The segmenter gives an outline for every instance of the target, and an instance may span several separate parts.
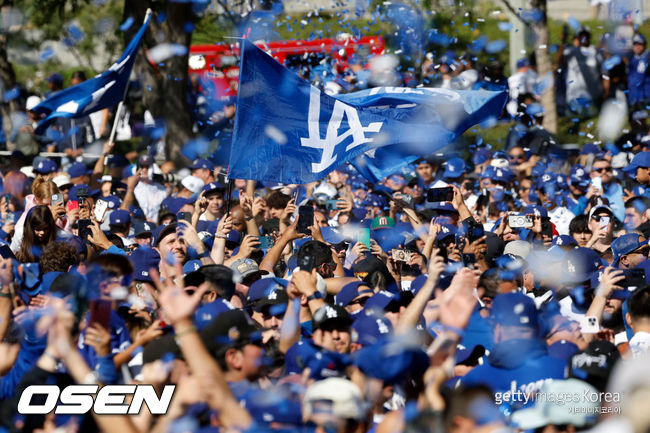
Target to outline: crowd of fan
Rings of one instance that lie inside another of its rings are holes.
[[[317,184],[280,185],[225,178],[219,166],[204,158],[174,173],[171,163],[158,164],[152,154],[119,156],[108,141],[92,167],[75,160],[82,148],[59,148],[71,158],[62,168],[56,160],[37,157],[29,168],[17,152],[3,172],[0,239],[0,424],[9,431],[99,431],[120,433],[154,431],[306,431],[346,433],[540,431],[646,432],[650,426],[647,407],[650,340],[650,155],[642,106],[650,89],[644,38],[635,34],[631,59],[614,64],[628,67],[626,96],[631,108],[631,130],[612,145],[560,146],[541,126],[544,115],[531,91],[519,89],[533,74],[529,61],[521,61],[513,102],[524,129],[512,129],[503,152],[473,145],[470,157],[446,154],[422,158],[377,184],[371,184],[350,167],[344,165]],[[22,391],[34,384],[153,384],[159,393],[165,384],[177,385],[166,415],[152,415],[146,407],[138,415],[20,415],[17,410]],[[585,30],[577,32],[573,46],[559,50],[566,67],[567,109],[578,112],[625,88],[609,86],[598,95],[602,63]],[[497,83],[450,63],[434,68],[443,72],[441,86],[453,88],[475,75],[474,83]],[[15,131],[31,146],[33,117]]]

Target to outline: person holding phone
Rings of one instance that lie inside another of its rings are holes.
[[[606,259],[611,263],[614,259],[611,249],[611,245],[613,240],[614,220],[614,215],[612,210],[609,206],[603,205],[597,205],[590,210],[589,215],[589,228],[593,235],[586,246],[596,251],[601,257]]]
[[[134,240],[129,237],[129,233],[131,225],[131,219],[130,214],[128,211],[121,209],[117,209],[112,211],[109,217],[109,226],[111,233],[119,236],[123,243],[124,247],[128,247],[134,244]]]
[[[593,164],[592,170],[590,175],[593,183],[595,178],[599,178],[601,186],[599,195],[607,199],[613,215],[620,221],[623,221],[625,217],[625,212],[623,199],[624,193],[622,186],[615,179],[613,175],[613,168],[611,162],[605,159],[597,159]]]
[[[38,261],[43,248],[50,243],[56,240],[58,229],[49,207],[44,205],[31,208],[26,218],[20,249],[16,252],[16,256],[19,261],[23,263],[32,263]]]

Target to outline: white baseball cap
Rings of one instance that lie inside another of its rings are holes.
[[[188,176],[182,179],[181,184],[187,189],[193,193],[196,194],[200,193],[205,183],[200,178],[193,176]]]
[[[30,96],[26,99],[25,107],[27,111],[31,110],[41,103],[41,98],[37,96],[34,95]]]
[[[314,413],[319,411],[316,405],[321,403],[328,404],[328,411],[335,416],[344,419],[348,419],[361,420],[365,418],[365,412],[360,390],[357,385],[346,379],[335,377],[313,383],[306,391],[303,402],[303,418],[308,418]]]

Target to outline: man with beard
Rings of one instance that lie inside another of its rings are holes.
[[[596,273],[592,279],[592,286],[597,287],[595,291],[594,298],[585,316],[593,316],[597,317],[604,331],[610,334],[617,346],[627,341],[623,320],[622,310],[623,302],[618,296],[613,295],[615,291],[625,290],[616,284],[624,280],[623,271],[612,267],[609,267]],[[589,340],[593,336],[590,334],[585,334],[585,338]]]

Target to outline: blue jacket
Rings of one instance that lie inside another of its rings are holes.
[[[639,56],[633,56],[630,61],[628,75],[628,100],[631,105],[650,99],[650,63],[649,52],[646,51]]]
[[[465,386],[485,385],[495,393],[522,392],[526,394],[539,391],[546,381],[557,379],[563,379],[565,375],[566,363],[559,359],[549,356],[547,347],[543,341],[536,339],[512,339],[494,345],[486,363],[475,368],[462,378],[460,383]],[[523,406],[523,400],[516,400],[515,404],[521,401]]]

